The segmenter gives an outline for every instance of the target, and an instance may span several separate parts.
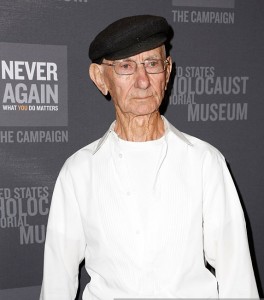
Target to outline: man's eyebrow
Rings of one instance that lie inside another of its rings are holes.
[[[162,59],[162,55],[160,54],[152,54],[154,55],[147,56],[147,57],[143,59],[143,61],[145,60],[158,59]],[[130,57],[122,59],[118,60],[114,60],[118,62],[119,61],[127,61],[131,60],[134,61],[136,60],[132,57]]]
[[[162,58],[161,57],[161,55],[159,54],[154,54],[156,55],[151,55],[145,58],[145,60],[158,59]]]

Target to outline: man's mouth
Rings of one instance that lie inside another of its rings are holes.
[[[150,94],[152,95],[144,95],[132,96],[132,99],[135,99],[144,100],[152,97],[154,95]]]

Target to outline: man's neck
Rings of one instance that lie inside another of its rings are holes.
[[[165,130],[164,127],[164,123],[159,112],[157,111],[150,114],[142,116],[137,116],[129,114],[116,114],[116,122],[115,131],[120,138],[124,140],[137,142],[141,142],[153,140],[157,139],[163,136]]]

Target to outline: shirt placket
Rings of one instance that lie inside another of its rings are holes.
[[[132,230],[132,235],[135,242],[135,252],[136,260],[140,270],[138,278],[138,291],[140,295],[145,296],[154,295],[157,291],[157,287],[155,283],[155,270],[153,264],[153,245],[155,245],[155,241],[153,241],[153,234],[148,234],[151,229],[151,224],[153,224],[154,220],[147,220],[145,228],[142,225],[139,210],[135,196],[129,176],[125,153],[122,150],[118,142],[118,138],[114,136],[115,141],[112,146],[112,155],[118,178],[120,183],[121,183],[122,195],[126,209],[127,216]],[[155,173],[155,177],[153,181],[157,186],[158,182],[158,176],[159,172],[167,153],[167,139],[166,144],[162,151]],[[153,186],[148,196],[154,206],[157,199],[157,189]],[[149,214],[145,216],[147,217],[154,214]]]
[[[125,155],[122,150],[120,146],[116,137],[114,135],[114,142],[111,148],[114,165],[116,170],[117,176],[121,185],[121,189],[122,193],[121,195],[122,199],[121,199],[124,205],[125,209],[124,213],[126,214],[129,225],[128,227],[132,230],[131,235],[134,241],[135,249],[134,248],[135,253],[138,263],[138,265],[142,266],[144,253],[145,243],[143,228],[142,228],[139,214],[138,213],[138,208],[136,202],[134,198],[135,196],[133,192],[131,183],[129,177],[127,165],[125,159]]]

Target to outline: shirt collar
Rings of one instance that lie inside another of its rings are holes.
[[[177,129],[163,116],[161,116],[164,122],[165,128],[165,135],[171,132],[174,134],[182,141],[186,144],[190,146],[193,146],[193,144],[188,140],[184,134]],[[94,154],[100,149],[107,139],[110,133],[114,131],[115,124],[115,120],[110,126],[108,130],[102,137],[97,144],[95,148],[92,153],[93,154]]]
[[[190,146],[194,146],[193,145],[187,138],[183,133],[176,128],[163,116],[161,116],[164,121],[165,129],[165,134],[169,133],[167,132],[171,132],[173,133],[182,141],[186,144]]]

